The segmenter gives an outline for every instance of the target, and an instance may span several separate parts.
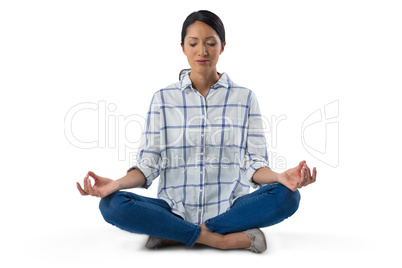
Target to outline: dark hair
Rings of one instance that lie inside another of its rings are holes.
[[[197,21],[200,21],[205,23],[215,30],[219,37],[222,45],[225,41],[225,31],[223,23],[219,17],[215,14],[207,10],[200,10],[198,11],[192,12],[186,19],[183,24],[181,35],[181,43],[184,47],[184,39],[187,33],[187,29],[189,26]],[[181,76],[186,73],[192,70],[190,69],[184,69],[180,72],[179,77],[181,80]]]
[[[187,17],[183,24],[181,35],[181,44],[184,45],[184,39],[187,33],[187,29],[189,26],[197,21],[200,21],[205,23],[215,30],[218,35],[220,39],[222,44],[225,42],[225,31],[223,23],[219,17],[215,14],[207,10],[200,10],[192,13]]]

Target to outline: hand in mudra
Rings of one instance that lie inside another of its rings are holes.
[[[307,166],[306,161],[301,161],[298,166],[295,167],[287,170],[284,172],[279,174],[278,177],[278,182],[284,185],[293,191],[296,191],[297,188],[300,188],[308,185],[315,182],[316,181],[317,171],[315,167],[313,169],[312,175],[310,170],[311,169]]]
[[[89,195],[94,196],[102,198],[109,195],[114,192],[118,191],[119,190],[117,182],[108,178],[103,177],[96,175],[93,171],[89,171],[85,177],[84,180],[83,184],[84,188],[82,188],[80,184],[77,182],[77,188],[81,194],[82,196]],[[89,176],[93,178],[95,182],[95,183],[92,187],[91,181],[89,178]]]

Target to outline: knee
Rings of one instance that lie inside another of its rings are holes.
[[[293,191],[281,184],[278,184],[277,188],[278,192],[281,196],[281,202],[283,205],[284,210],[286,210],[288,217],[294,214],[297,210],[298,209],[301,197],[299,190]]]
[[[111,219],[114,211],[115,213],[122,202],[124,198],[124,193],[119,191],[111,194],[101,199],[99,204],[99,208],[103,217],[107,222],[111,222]]]
[[[120,192],[115,192],[103,198],[101,198],[99,205],[99,209],[102,211],[109,209],[115,202],[118,197],[119,193]]]
[[[301,197],[300,193],[298,189],[297,188],[295,192],[291,191],[292,192],[291,201],[290,200],[292,209],[291,215],[292,215],[298,210],[300,202]]]

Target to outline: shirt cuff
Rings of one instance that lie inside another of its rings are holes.
[[[269,168],[269,167],[268,163],[264,162],[254,162],[248,169],[246,175],[251,186],[251,187],[255,188],[259,188],[263,185],[259,183],[256,183],[252,180],[253,178],[254,173],[260,168],[265,167]]]
[[[148,168],[140,166],[141,165],[135,165],[133,166],[127,170],[127,173],[134,169],[137,169],[141,171],[144,175],[146,179],[146,183],[144,185],[139,187],[139,188],[143,188],[148,189],[151,185],[153,180],[149,178],[151,178],[152,172]]]

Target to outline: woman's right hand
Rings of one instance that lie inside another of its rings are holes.
[[[89,171],[85,177],[83,182],[84,188],[82,188],[80,184],[78,182],[76,183],[78,191],[84,196],[89,195],[98,197],[102,198],[111,194],[119,190],[119,184],[117,181],[96,175],[93,171]],[[95,183],[92,187],[91,182],[89,178],[89,176],[93,178],[95,182]]]

